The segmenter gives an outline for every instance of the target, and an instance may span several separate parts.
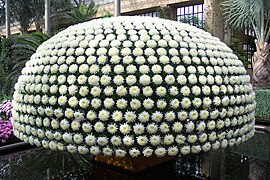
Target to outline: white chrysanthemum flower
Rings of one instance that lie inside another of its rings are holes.
[[[96,113],[93,111],[88,111],[87,116],[86,114],[87,118],[88,119],[91,121],[96,119],[97,117]]]
[[[156,64],[158,60],[157,57],[153,56],[149,56],[147,59],[147,61],[151,64]]]
[[[156,65],[154,65],[151,67],[151,71],[155,74],[158,74],[162,72],[162,69],[160,65],[154,64]]]
[[[165,145],[169,145],[173,143],[174,141],[174,136],[172,134],[168,134],[164,136],[164,143]]]
[[[103,91],[106,96],[112,96],[114,92],[114,91],[113,87],[109,86],[108,86],[104,88],[104,91]]]
[[[152,156],[153,152],[153,149],[152,149],[148,147],[147,147],[142,151],[144,152],[142,152],[145,157],[149,157]]]
[[[140,73],[144,74],[148,74],[150,70],[148,66],[146,65],[141,65],[139,68]]]
[[[138,136],[136,139],[137,143],[141,146],[145,146],[148,142],[148,140],[147,136]]]
[[[70,107],[76,107],[78,104],[78,99],[74,96],[70,98],[69,97],[68,103]]]
[[[73,141],[77,144],[81,144],[83,141],[83,136],[80,134],[77,134],[73,135]]]
[[[101,100],[97,98],[95,98],[91,100],[91,106],[96,109],[100,107],[101,105]]]
[[[119,109],[125,109],[127,105],[127,101],[126,100],[122,98],[122,99],[117,100],[116,105]]]
[[[161,123],[160,127],[159,127],[161,132],[164,133],[165,133],[169,132],[170,128],[170,127],[167,123],[163,122],[165,123]]]
[[[183,75],[179,75],[177,78],[177,82],[181,85],[185,85],[187,83],[187,79],[186,76]]]
[[[152,95],[153,93],[153,91],[151,87],[149,86],[147,86],[143,88],[143,95],[148,97]]]
[[[190,146],[183,146],[180,151],[181,151],[181,154],[185,155],[189,154],[191,150]]]
[[[143,133],[145,129],[143,125],[140,123],[139,124],[135,124],[133,127],[133,130],[135,134],[142,134]]]
[[[99,71],[100,70],[98,65],[94,64],[90,66],[89,71],[91,74],[97,74]],[[104,63],[102,62],[106,63],[103,61],[101,61],[101,57],[99,57],[98,60],[99,63],[102,64]]]
[[[105,130],[105,126],[104,123],[100,122],[96,122],[94,126],[94,130],[97,132],[103,132]]]
[[[156,88],[156,94],[160,97],[162,97],[166,95],[166,91],[167,92],[165,87],[159,86],[160,87]]]
[[[139,83],[145,86],[150,84],[151,80],[151,78],[147,75],[143,74],[145,75],[140,76],[139,82],[141,82]]]
[[[116,94],[119,96],[125,96],[127,93],[127,91],[126,87],[125,87],[122,85],[116,88]]]
[[[181,132],[183,128],[183,125],[179,122],[175,122],[172,127],[173,131],[177,133]]]
[[[147,109],[151,109],[154,105],[154,101],[152,99],[148,98],[143,101],[143,106]]]
[[[170,112],[165,113],[165,120],[170,122],[173,121],[176,117],[175,113],[172,111],[168,111]]]
[[[170,85],[175,83],[175,77],[172,75],[167,75],[165,78],[165,82]]]
[[[189,121],[189,122],[185,124],[186,132],[193,132],[195,128],[195,126],[193,122],[191,121]]]
[[[173,109],[177,109],[179,107],[180,103],[178,99],[174,99],[170,101],[170,104]]]
[[[139,156],[141,153],[138,149],[134,148],[130,149],[129,152],[130,156],[134,158]]]
[[[184,109],[188,109],[191,105],[191,102],[189,98],[183,98],[181,102],[181,104]]]
[[[105,64],[107,61],[107,56],[103,55],[102,55],[98,57],[97,62],[100,64]],[[119,60],[118,56],[114,56],[111,58],[111,62],[114,63],[119,61]],[[96,72],[94,71],[93,71],[94,73]],[[98,69],[93,69],[96,70]]]
[[[137,116],[134,112],[130,111],[127,111],[124,116],[124,118],[125,118],[127,122],[131,122],[136,121],[134,120],[138,117]]]
[[[180,91],[183,96],[189,96],[190,92],[190,90],[188,86],[183,86]]]
[[[79,90],[79,94],[82,96],[84,96],[88,95],[89,91],[87,86],[82,86]]]
[[[158,75],[154,75],[152,78],[153,83],[158,85],[162,83],[163,81],[162,76]]]
[[[79,121],[75,120],[73,121],[72,121],[71,125],[71,129],[74,131],[78,131],[80,127],[81,126]]]
[[[195,110],[193,110],[189,112],[189,118],[192,120],[197,120],[199,116],[197,111]]]
[[[108,138],[103,136],[99,137],[98,137],[96,141],[98,144],[98,145],[102,146],[106,146],[108,143]]]
[[[125,155],[128,153],[124,150],[122,149],[116,149],[115,151],[115,155],[120,158],[125,157]]]
[[[100,112],[99,110],[98,118],[103,121],[107,121],[109,118],[110,117],[110,113],[109,112],[105,110],[101,110]]]
[[[74,113],[74,118],[77,120],[83,120],[84,118],[84,113],[77,111],[75,112]]]
[[[114,71],[116,74],[120,74],[124,72],[124,67],[121,65],[117,65],[114,67]]]
[[[106,98],[103,103],[105,108],[109,109],[112,108],[115,103],[113,99],[111,98]]]
[[[156,156],[160,157],[164,157],[166,154],[166,149],[162,147],[158,147],[160,148],[157,148],[154,152]]]
[[[78,65],[74,64],[73,64],[69,66],[69,72],[72,73],[76,73],[78,69]]]
[[[130,136],[126,136],[128,135],[124,136],[123,140],[123,144],[127,146],[130,146],[134,144],[134,139]]]
[[[82,130],[86,133],[90,133],[92,129],[92,125],[89,123],[83,123],[82,126]]]
[[[64,84],[66,81],[66,76],[62,75],[60,75],[57,80],[58,80],[59,85],[60,84]]]
[[[96,137],[92,135],[88,135],[87,137],[86,135],[85,141],[87,145],[91,146],[95,144],[96,142]]]
[[[136,83],[137,81],[136,76],[132,75],[129,75],[128,77],[127,75],[126,82],[128,85],[132,85]]]
[[[101,72],[104,74],[109,74],[111,72],[111,68],[108,64],[106,65],[101,68]]]
[[[105,86],[111,83],[111,77],[107,75],[103,75],[102,77],[101,75],[100,82],[101,84]]]
[[[161,140],[160,136],[156,135],[154,135],[150,137],[150,143],[154,146],[156,146],[160,144]]]
[[[70,125],[68,121],[65,119],[63,120],[61,120],[60,125],[60,126],[62,130],[67,130],[68,129]]]
[[[145,111],[141,112],[138,116],[138,120],[141,122],[145,122],[149,121],[150,117],[149,113],[148,113]]]
[[[138,47],[134,48],[134,50],[132,52],[134,56],[139,56],[143,55],[143,50],[141,48]]]
[[[122,141],[120,137],[118,136],[112,136],[112,139],[111,137],[110,141],[114,146],[118,146],[122,144]]]
[[[215,81],[213,76],[212,75],[208,75],[207,78],[207,80],[208,84],[213,85]]]
[[[99,85],[99,81],[101,79],[99,77],[95,75],[91,75],[90,77],[89,75],[88,82],[90,85],[95,86]]]
[[[202,148],[200,145],[193,145],[191,148],[192,153],[196,154],[200,152],[201,152]]]
[[[88,107],[90,102],[88,99],[84,98],[80,99],[79,103],[80,107],[84,108],[84,109]]]

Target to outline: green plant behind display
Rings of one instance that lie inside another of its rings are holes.
[[[37,32],[39,33],[35,33],[23,35],[16,35],[6,39],[2,41],[1,45],[0,70],[0,80],[1,84],[0,89],[0,96],[6,95],[10,95],[13,91],[13,88],[16,82],[18,77],[21,73],[22,68],[24,67],[26,62],[30,59],[31,55],[34,54],[38,46],[43,42],[49,38],[48,35],[41,33]]]
[[[269,102],[270,96],[270,90],[268,89],[260,89],[262,90],[257,90],[255,91],[256,95],[256,109],[255,114],[256,112],[256,117],[262,119],[266,119],[270,120],[270,100]]]
[[[82,3],[75,7],[72,4],[69,8],[70,10],[67,14],[71,19],[74,23],[75,24],[87,21],[94,17],[95,16],[97,12],[99,7],[93,2],[89,2],[91,3]]]
[[[160,7],[157,9],[157,13],[158,13],[160,18],[166,19],[170,19],[170,8],[167,6],[163,6],[165,7]]]
[[[229,45],[232,49],[234,52],[242,62],[247,69],[249,64],[248,57],[247,53],[243,50],[242,46],[242,42],[239,39],[235,38],[231,38],[230,44]]]
[[[184,17],[180,18],[179,22],[180,20],[180,22],[189,24],[197,27],[203,29],[204,27],[204,22],[203,20],[198,18],[197,16],[191,15],[185,15]]]

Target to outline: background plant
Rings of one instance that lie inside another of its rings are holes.
[[[256,95],[256,116],[257,118],[266,119],[270,119],[270,101],[269,103],[270,95],[270,90],[268,89],[260,89],[255,91]]]
[[[255,89],[262,88],[270,88],[270,60],[269,62],[270,55],[270,51],[269,53],[270,48],[268,43],[270,35],[270,0],[227,0],[221,3],[224,7],[225,17],[232,27],[237,28],[244,28],[250,26],[253,28],[256,37],[255,41],[256,47],[256,51],[253,56],[253,85]]]
[[[36,50],[39,45],[43,42],[49,38],[49,36],[45,34],[37,32],[37,33],[28,34],[24,35],[16,35],[12,36],[9,38],[2,40],[1,46],[0,67],[0,79],[1,83],[0,90],[2,96],[7,95],[7,96],[12,94],[13,90],[13,88],[21,71],[25,64],[25,62],[29,60],[31,56]]]

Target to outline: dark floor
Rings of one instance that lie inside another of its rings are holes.
[[[245,180],[249,179],[256,180],[270,180],[270,134],[257,132],[253,138],[246,142],[236,147],[228,149],[214,151],[202,156],[203,158],[197,158],[197,163],[193,163],[193,165],[188,164],[188,159],[180,159],[172,160],[136,174],[134,174],[117,169],[113,169],[107,166],[97,164],[86,157],[64,153],[54,152],[40,148],[34,148],[27,150],[0,156],[0,180],[48,180],[52,179],[89,180],[115,180],[119,179],[136,180],[145,180],[149,179],[154,180],[164,179],[168,180],[189,179],[206,179]],[[186,174],[191,172],[191,174]]]

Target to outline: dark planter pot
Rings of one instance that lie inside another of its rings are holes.
[[[6,145],[0,147],[0,154],[2,155],[11,153],[17,151],[19,151],[31,148],[32,146],[33,148],[33,146],[27,143],[23,142],[17,142],[17,143]]]

